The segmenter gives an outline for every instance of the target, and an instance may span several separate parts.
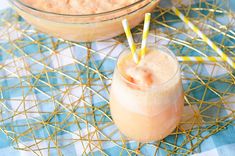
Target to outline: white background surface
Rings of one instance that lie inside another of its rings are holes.
[[[8,7],[9,7],[8,1],[6,0],[0,0],[0,10],[3,9],[7,8]]]

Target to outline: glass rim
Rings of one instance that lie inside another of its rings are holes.
[[[114,13],[125,10],[141,3],[142,2],[146,1],[144,0],[139,0],[131,4],[127,5],[127,6],[112,10],[104,12],[97,13],[93,14],[68,14],[58,13],[42,10],[31,6],[24,3],[20,0],[9,0],[13,5],[15,1],[16,2],[33,11],[38,11],[36,12],[44,13],[50,15],[64,16],[71,17],[84,17],[99,16],[106,15],[112,13]],[[159,0],[150,0],[150,2],[148,2],[148,4],[153,2],[154,1],[161,1]]]
[[[163,52],[169,54],[176,62],[177,68],[176,70],[169,79],[160,84],[157,84],[150,87],[145,86],[136,84],[136,83],[131,82],[122,74],[121,73],[119,69],[119,66],[118,66],[120,59],[121,56],[127,53],[130,53],[125,50],[129,48],[126,47],[124,51],[124,52],[121,53],[118,57],[118,59],[116,63],[116,69],[118,74],[124,82],[130,85],[139,88],[137,87],[143,88],[143,90],[141,89],[140,91],[146,90],[150,90],[155,89],[161,87],[163,87],[172,81],[177,75],[180,71],[180,66],[176,56],[170,49],[165,46],[161,45],[160,45],[151,44],[146,47],[153,47],[159,49],[164,49]],[[128,51],[130,51],[129,49]]]

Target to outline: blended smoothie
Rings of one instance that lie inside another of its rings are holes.
[[[37,8],[44,11],[48,11],[56,13],[67,14],[93,14],[98,13],[105,12],[118,9],[129,5],[134,3],[139,0],[92,0],[94,1],[86,0],[35,0],[20,0],[24,3],[35,8]]]
[[[110,106],[113,119],[118,128],[128,137],[140,141],[153,141],[162,139],[171,133],[176,127],[180,120],[183,109],[184,99],[179,67],[177,60],[163,49],[150,48],[143,59],[137,65],[132,58],[130,52],[122,54],[118,60],[117,67],[114,73],[110,96]]]
[[[86,0],[22,0],[12,1],[12,5],[21,16],[29,23],[33,25],[40,31],[58,37],[68,40],[72,41],[81,42],[88,42],[108,39],[123,33],[123,29],[121,23],[123,19],[127,19],[129,22],[131,28],[132,28],[139,24],[144,18],[144,14],[153,10],[159,2],[161,0],[142,0],[144,1],[136,0],[94,0],[92,1]]]

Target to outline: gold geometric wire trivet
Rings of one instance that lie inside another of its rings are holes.
[[[114,154],[108,149],[113,149],[115,155],[147,155],[146,151],[151,155],[162,153],[171,155],[176,154],[190,154],[200,152],[202,143],[215,134],[234,126],[235,83],[234,70],[225,63],[181,63],[185,94],[185,106],[186,110],[181,123],[171,135],[161,141],[148,143],[142,143],[130,141],[123,137],[113,123],[108,104],[108,97],[113,71],[117,57],[127,46],[125,34],[109,40],[91,43],[75,43],[54,38],[36,31],[12,10],[8,9],[1,13],[0,26],[0,87],[0,130],[12,140],[13,148],[31,152],[36,155],[73,155],[77,154],[90,155],[109,155]],[[234,49],[235,34],[234,29],[235,16],[228,6],[228,1],[191,1],[191,5],[178,4],[179,9],[206,34],[226,53],[231,56],[235,56]],[[149,43],[167,45],[178,56],[216,56],[215,52],[210,48],[178,19],[171,10],[157,7],[154,12],[151,23],[151,29]],[[143,24],[141,24],[133,30],[136,42],[140,42]]]

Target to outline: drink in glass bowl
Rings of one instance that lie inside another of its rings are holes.
[[[132,28],[138,25],[144,18],[144,14],[152,11],[156,7],[160,0],[120,0],[103,0],[99,1],[79,0],[13,0],[9,0],[12,6],[27,22],[31,24],[37,29],[42,32],[58,37],[68,40],[78,42],[88,42],[108,39],[121,34],[124,32],[122,28],[121,21],[124,19],[128,19]]]
[[[123,133],[130,138],[139,141],[154,141],[159,140],[167,136],[175,129],[179,122],[183,110],[184,98],[179,65],[174,55],[171,51],[164,47],[149,46],[147,49],[146,55],[142,58],[138,64],[134,62],[131,55],[128,51],[121,54],[118,60],[116,68],[114,72],[110,95],[110,104],[111,114],[115,123],[122,133]]]

